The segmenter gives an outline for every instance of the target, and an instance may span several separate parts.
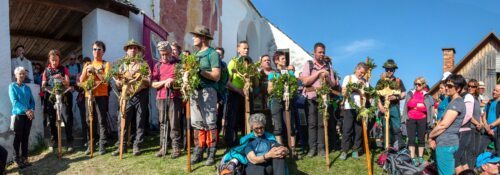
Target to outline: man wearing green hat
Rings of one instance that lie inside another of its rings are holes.
[[[140,154],[139,147],[143,140],[144,129],[147,117],[146,117],[148,110],[150,78],[149,79],[150,70],[148,64],[143,58],[144,47],[133,39],[128,41],[124,47],[126,54],[117,71],[118,76],[113,77],[114,80],[118,89],[122,88],[124,84],[128,84],[129,86],[127,93],[128,98],[125,109],[126,122],[125,126],[130,126],[130,128],[125,127],[125,132],[126,134],[128,129],[136,132],[131,132],[134,138],[133,145],[133,155],[136,156]],[[119,150],[117,150],[112,153],[113,157],[119,155]],[[123,142],[124,152],[126,152],[126,143]],[[120,135],[120,127],[118,132]]]
[[[381,97],[378,103],[378,108],[382,115],[389,111],[390,114],[390,129],[391,133],[390,134],[390,143],[395,144],[396,142],[398,147],[402,147],[404,145],[404,141],[402,139],[401,124],[400,109],[399,102],[405,98],[406,90],[402,80],[394,76],[395,71],[399,68],[393,59],[389,59],[384,63],[383,67],[385,71],[382,75],[381,79],[376,83],[378,87],[382,80],[387,80],[396,84],[396,89],[399,89],[401,91],[400,95],[392,95],[387,98]],[[384,104],[384,100],[390,100],[390,104],[389,109],[386,109],[383,104]]]
[[[216,89],[221,73],[219,55],[214,48],[210,47],[209,41],[213,39],[209,31],[209,29],[204,26],[197,26],[191,34],[193,35],[193,43],[199,50],[194,54],[199,62],[200,68],[199,75],[201,82],[199,87],[192,87],[196,89],[190,100],[191,125],[194,129],[194,139],[195,147],[193,156],[191,160],[192,164],[200,162],[202,159],[203,150],[207,149],[207,160],[205,165],[209,166],[215,164],[215,155],[218,135],[216,122],[217,120],[216,114],[217,108],[217,94]]]

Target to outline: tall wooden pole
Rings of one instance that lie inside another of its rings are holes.
[[[127,97],[127,93],[129,86],[126,82],[122,87],[122,91],[120,97],[120,113],[121,117],[120,126],[120,142],[119,153],[120,161],[123,157],[123,151],[124,139],[126,124],[126,112],[125,114],[126,109]]]
[[[250,78],[245,78],[244,95],[245,93],[245,126],[246,134],[249,134],[251,131],[250,126],[248,124],[248,120],[250,116],[250,91],[251,83]]]
[[[323,116],[324,133],[325,151],[326,155],[325,156],[327,171],[329,174],[330,170],[329,151],[328,133],[328,98],[328,94],[322,94],[321,99],[322,97],[324,107]]]
[[[89,131],[90,135],[89,137],[90,141],[89,144],[90,154],[90,158],[94,157],[93,156],[93,121],[93,102],[92,104],[93,98],[93,91],[92,89],[88,91],[89,96],[87,100],[88,111],[89,121]]]
[[[186,102],[186,114],[187,132],[187,150],[186,148],[187,154],[187,169],[188,173],[191,173],[191,162],[190,164],[191,156],[191,136],[190,119],[190,102],[188,99]]]

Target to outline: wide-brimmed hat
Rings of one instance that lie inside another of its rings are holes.
[[[478,168],[485,164],[490,163],[499,163],[500,161],[500,157],[498,157],[494,156],[491,152],[484,152],[477,157],[476,162],[476,167],[478,167]]]
[[[123,48],[126,52],[127,50],[127,48],[131,46],[135,46],[141,49],[141,51],[144,51],[144,46],[133,39],[129,40],[124,46]]]
[[[190,33],[194,35],[203,36],[211,40],[213,39],[213,38],[210,33],[210,30],[206,27],[202,25],[197,25],[199,26],[196,26],[194,31],[190,32]]]
[[[398,67],[394,60],[393,59],[389,59],[384,63],[383,68],[392,68],[397,69]]]

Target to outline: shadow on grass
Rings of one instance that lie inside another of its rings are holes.
[[[24,169],[14,168],[9,170],[7,173],[12,173],[17,172],[20,174],[27,174],[31,175],[42,174],[44,175],[49,174],[57,174],[66,170],[69,168],[69,164],[76,162],[89,159],[86,157],[81,157],[74,159],[65,158],[63,154],[63,156],[60,160],[57,158],[57,154],[52,153],[48,153],[41,159],[35,162],[32,162],[32,166],[28,167]]]
[[[286,165],[287,165],[289,170],[289,174],[298,175],[306,175],[308,174],[304,172],[299,170],[297,164],[295,160],[293,160],[287,159],[286,161]]]

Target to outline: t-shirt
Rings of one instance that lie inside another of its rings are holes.
[[[278,72],[272,71],[274,72],[270,72],[268,75],[268,76],[267,80],[270,81],[274,79],[274,78],[278,79],[280,77],[281,73],[282,72]],[[288,74],[292,76],[293,78],[294,76],[294,72],[290,70],[287,71],[286,70],[282,70],[282,71],[286,71],[287,75]]]
[[[260,156],[268,152],[272,147],[272,145],[276,143],[275,141],[268,140],[264,138],[260,137],[256,137],[256,138],[249,142],[246,147],[244,151],[246,156],[248,153],[252,151],[254,152],[256,156]]]
[[[459,142],[459,130],[462,124],[462,122],[465,116],[466,111],[464,101],[462,97],[457,97],[457,98],[453,100],[449,103],[447,108],[446,111],[451,110],[458,112],[458,114],[456,118],[452,123],[442,134],[438,136],[436,140],[437,146],[458,146]]]
[[[360,94],[359,94],[356,92],[352,92],[349,98],[351,99],[346,99],[345,103],[344,104],[344,109],[353,109],[349,103],[349,100],[354,100],[354,103],[358,106],[360,106],[361,101]],[[357,75],[353,74],[351,75],[345,76],[342,83],[342,88],[346,88],[349,83],[349,82],[354,83],[358,83],[360,80],[355,76]],[[367,86],[370,84],[366,83],[365,82],[365,86]]]
[[[164,63],[160,62],[156,63],[154,67],[153,66],[153,71],[151,76],[151,80],[154,81],[162,81],[166,80],[170,78],[175,80],[175,74],[176,66],[178,62],[175,60],[171,60],[173,61],[168,61]],[[156,99],[166,99],[167,96],[165,87],[163,86],[156,90],[158,91],[157,92]],[[175,92],[171,91],[171,93],[170,97],[172,98],[175,96],[171,95]]]
[[[91,62],[93,64],[89,64],[85,65],[84,69],[82,70],[86,70],[88,66],[93,66],[97,73],[99,73],[103,78],[109,70],[110,68],[109,62],[105,62],[105,65],[103,65],[104,61],[99,61],[95,60]],[[93,95],[96,96],[109,96],[108,92],[108,88],[109,84],[107,83],[102,83],[93,91]],[[95,75],[94,78],[94,80],[99,80],[97,75]],[[90,96],[88,95],[90,94],[85,94],[86,97]]]
[[[490,102],[492,103],[487,104],[484,112],[488,112],[485,114],[487,115],[486,120],[487,118],[487,123],[490,124],[494,122],[497,118],[496,111],[496,107],[498,102],[497,100],[493,100],[493,101]],[[496,126],[494,129],[496,130]]]
[[[420,120],[426,118],[427,114],[427,109],[425,105],[425,97],[424,93],[427,93],[424,91],[418,91],[414,90],[416,91],[410,91],[414,93],[413,94],[407,103],[408,111],[408,118],[415,120]],[[423,104],[420,106],[418,106],[418,104]]]
[[[335,77],[333,73],[330,68],[330,64],[329,64],[325,62],[321,66],[314,58],[313,61],[313,67],[311,71],[309,62],[306,62],[303,67],[302,70],[301,77],[308,77],[322,70],[328,70],[330,75],[330,78],[333,82],[335,79]],[[303,95],[308,99],[310,99],[315,100],[317,95],[315,91],[307,91],[306,87],[303,93]],[[311,85],[308,86],[312,87],[317,88],[321,87],[321,78],[318,77]]]
[[[195,55],[199,61],[200,70],[205,71],[209,71],[209,72],[214,68],[220,68],[220,64],[219,55],[215,50],[215,49],[210,47],[204,51],[196,52]],[[215,89],[217,85],[215,81],[206,78],[200,75],[199,75],[201,80],[200,84],[202,88],[213,88]]]
[[[441,96],[440,97],[441,101],[438,106],[437,111],[438,109],[437,116],[437,120],[441,120],[442,116],[443,118],[444,112],[445,112],[450,101],[450,97],[448,96],[443,96],[445,95]]]
[[[245,82],[244,78],[239,75],[235,74],[234,70],[237,69],[236,64],[241,58],[242,57],[236,57],[232,59],[231,59],[227,66],[229,74],[229,80],[233,86],[234,86],[239,89],[243,89]],[[249,61],[251,61],[250,59]]]
[[[399,90],[402,92],[400,93],[406,92],[406,89],[402,80],[398,79],[400,78],[393,77],[392,80],[393,81],[397,83],[399,83]],[[394,100],[396,101],[391,101],[390,105],[399,105],[399,100]],[[380,97],[382,104],[384,103],[385,99],[385,97]],[[380,79],[377,83],[377,86],[381,81]]]

